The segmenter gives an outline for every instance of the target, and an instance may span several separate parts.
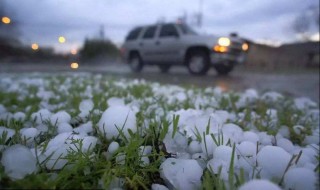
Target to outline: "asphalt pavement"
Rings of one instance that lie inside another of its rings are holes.
[[[46,73],[83,72],[98,73],[120,77],[145,79],[146,81],[159,82],[165,84],[172,84],[205,87],[212,87],[219,86],[223,89],[229,91],[244,91],[245,89],[252,88],[256,89],[261,93],[268,91],[276,91],[289,96],[298,97],[308,97],[317,102],[319,102],[319,69],[308,70],[282,71],[280,72],[276,70],[275,72],[260,70],[247,69],[242,66],[237,67],[227,76],[219,76],[212,68],[206,76],[194,76],[190,75],[185,67],[174,67],[167,73],[160,73],[159,69],[155,66],[145,67],[141,73],[132,73],[127,65],[120,63],[90,64],[80,64],[78,69],[71,69],[69,63],[0,63],[0,75],[6,73],[26,73],[37,72]]]

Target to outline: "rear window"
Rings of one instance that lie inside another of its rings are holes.
[[[126,41],[133,40],[137,39],[139,35],[140,31],[141,33],[142,28],[140,27],[133,29],[128,35],[126,38]]]
[[[145,32],[143,36],[144,39],[150,39],[154,37],[156,30],[156,26],[150,26],[152,27],[148,27]]]

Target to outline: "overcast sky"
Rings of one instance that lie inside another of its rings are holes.
[[[199,0],[0,0],[5,2],[5,6],[8,16],[12,15],[16,22],[18,23],[22,38],[25,43],[32,43],[36,42],[42,45],[53,46],[58,50],[74,48],[80,47],[86,37],[91,38],[99,35],[99,29],[102,24],[105,29],[105,36],[118,44],[121,44],[129,30],[133,27],[139,25],[155,23],[160,18],[165,18],[166,21],[175,21],[177,17],[186,14],[189,21],[191,21],[193,16],[199,9]],[[292,29],[292,22],[296,16],[303,13],[311,6],[319,6],[319,0],[203,0],[203,25],[200,30],[202,33],[221,35],[227,35],[231,32],[236,32],[241,36],[257,41],[267,40],[283,42],[292,42],[296,37]],[[58,44],[57,39],[60,35],[66,36],[67,44]],[[315,25],[312,30],[313,33],[318,32],[318,28]]]

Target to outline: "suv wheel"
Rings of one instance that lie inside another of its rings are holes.
[[[160,69],[161,73],[166,73],[170,70],[171,66],[172,65],[158,65],[159,69]]]
[[[138,53],[135,53],[131,55],[129,59],[129,65],[132,71],[135,72],[141,72],[141,71],[143,68],[143,62],[141,58]]]
[[[190,73],[196,75],[203,75],[207,73],[210,67],[210,63],[208,54],[206,52],[202,51],[194,51],[188,56],[187,61],[187,66]]]
[[[219,65],[215,65],[214,67],[218,74],[221,75],[226,75],[233,70],[233,65],[229,64],[228,65],[220,64]]]

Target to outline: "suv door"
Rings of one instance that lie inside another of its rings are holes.
[[[157,49],[155,42],[156,41],[155,38],[157,30],[158,27],[155,24],[154,26],[150,26],[145,29],[143,34],[139,43],[139,48],[143,58],[144,62],[149,63],[156,62],[158,58],[156,54],[156,47]]]
[[[162,25],[160,30],[158,39],[157,39],[156,43],[157,47],[158,45],[157,52],[160,57],[161,54],[161,61],[166,62],[179,62],[181,42],[178,31],[174,24],[165,24],[163,25]]]

